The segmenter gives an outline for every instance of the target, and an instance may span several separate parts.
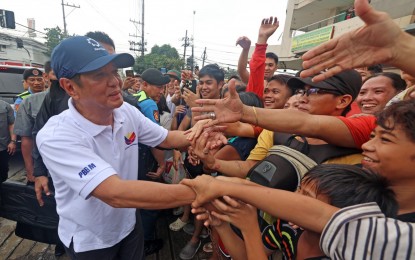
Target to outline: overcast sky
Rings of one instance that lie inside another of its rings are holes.
[[[186,0],[145,0],[145,37],[148,53],[153,45],[169,44],[177,49],[183,55],[182,39],[185,35],[185,31],[188,30],[188,37],[194,35],[195,55],[198,64],[201,65],[201,59],[204,48],[207,47],[207,63],[218,62],[220,66],[236,65],[240,51],[240,47],[235,45],[236,39],[240,36],[248,36],[255,43],[260,22],[264,17],[277,16],[280,21],[280,27],[274,35],[269,39],[269,44],[278,44],[284,26],[286,7],[286,0]],[[128,35],[141,34],[141,26],[138,31],[130,20],[141,21],[141,0],[64,0],[65,3],[81,6],[79,8],[65,7],[68,34],[75,34],[82,35],[89,31],[98,30],[108,33],[115,42],[117,52],[129,52],[129,40],[140,41]],[[27,26],[26,18],[35,18],[37,30],[44,32],[43,28],[59,26],[63,31],[63,24],[61,0],[1,0],[0,9],[4,9],[14,11],[16,22]],[[17,25],[16,30],[22,35],[27,31],[24,27]],[[186,52],[186,57],[192,52],[189,47]],[[43,35],[37,32],[38,36]]]

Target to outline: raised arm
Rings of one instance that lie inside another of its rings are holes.
[[[247,85],[250,75],[249,71],[247,70],[248,58],[249,51],[251,43],[250,39],[249,38],[245,36],[240,36],[242,37],[239,37],[236,43],[236,45],[240,45],[242,47],[242,51],[239,58],[238,62],[237,71],[240,76],[241,80]]]
[[[210,176],[204,175],[192,180],[188,179],[183,180],[182,183],[193,188],[197,195],[196,199],[191,206],[198,207],[209,201],[219,197],[228,196],[241,200],[254,206],[274,216],[278,216],[282,219],[295,223],[302,227],[315,232],[321,233],[332,216],[339,209],[313,198],[291,192],[254,185],[239,184],[228,181],[218,180]]]
[[[215,112],[215,118],[210,125],[226,122],[232,122],[241,121],[259,126],[265,129],[282,132],[298,134],[321,139],[329,143],[345,147],[356,147],[356,144],[351,133],[345,123],[338,118],[332,116],[312,115],[299,111],[288,109],[266,109],[249,107],[242,104],[235,90],[234,82],[231,81],[229,85],[229,98],[218,100],[199,100],[196,102],[203,105],[203,107],[195,107],[191,111],[208,112]],[[197,117],[197,119],[204,119],[209,117],[210,113]]]
[[[267,42],[270,36],[272,36],[279,26],[279,23],[277,17],[270,17],[262,20],[258,33],[258,37],[255,49],[250,62],[250,72],[249,79],[246,90],[248,92],[253,92],[262,98],[263,95],[264,85],[265,68],[266,56]]]

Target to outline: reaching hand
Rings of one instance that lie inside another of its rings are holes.
[[[251,45],[251,41],[248,37],[244,36],[242,36],[238,38],[236,42],[236,45],[240,45],[244,50],[249,50]]]
[[[210,169],[213,169],[215,164],[215,158],[214,156],[217,151],[217,149],[211,149],[211,145],[208,140],[209,140],[209,135],[208,133],[204,133],[198,138],[193,140],[191,144],[192,149],[192,153],[199,159],[203,162],[204,166]]]
[[[200,160],[197,155],[193,152],[194,150],[192,146],[189,146],[188,149],[188,156],[187,158],[190,164],[194,166],[196,166],[200,164]]]
[[[177,150],[173,150],[173,167],[177,170],[179,169],[179,165],[184,163],[183,162],[182,154],[181,152]]]
[[[131,88],[135,83],[136,81],[136,78],[131,77],[128,77],[124,80],[122,88],[124,90]]]
[[[35,189],[36,197],[38,202],[41,207],[44,205],[44,202],[42,198],[42,192],[44,192],[47,196],[51,195],[51,192],[49,191],[48,182],[49,182],[48,177],[44,176],[40,176],[35,178]]]
[[[198,138],[205,128],[205,125],[211,122],[213,120],[209,119],[204,119],[206,120],[201,120],[197,121],[195,125],[191,128],[185,131],[185,135],[187,135],[187,140],[191,141],[196,138]]]
[[[277,17],[271,17],[268,19],[266,18],[262,20],[261,25],[259,29],[258,37],[258,41],[257,43],[263,44],[267,43],[268,38],[273,35],[273,34],[278,28],[279,27],[279,23]]]
[[[192,213],[196,215],[196,219],[204,222],[204,225],[207,227],[217,227],[221,226],[224,222],[223,222],[218,218],[214,217],[206,207],[208,207],[208,206],[213,210],[218,210],[210,203],[208,203],[203,206],[205,207],[196,208],[192,209]]]
[[[303,55],[303,67],[307,70],[301,71],[301,77],[306,77],[314,75],[328,68],[328,70],[314,77],[313,81],[320,81],[330,77],[344,70],[359,67],[364,67],[378,63],[386,63],[393,64],[398,55],[399,48],[395,48],[400,41],[405,41],[402,38],[403,32],[392,20],[387,13],[377,11],[370,6],[367,0],[355,0],[355,13],[365,22],[365,26],[353,31],[349,32],[316,47],[310,50]]]
[[[256,208],[252,206],[241,201],[235,200],[228,196],[224,196],[222,200],[216,199],[211,203],[223,213],[219,213],[215,211],[211,212],[212,216],[213,216],[223,221],[229,222],[239,228],[243,232],[252,228],[252,225],[257,225],[257,212]]]
[[[184,105],[180,105],[175,107],[174,116],[175,117],[179,114],[184,113],[186,111],[186,107]]]
[[[226,98],[222,99],[199,99],[195,102],[204,106],[200,107],[193,107],[192,110],[194,112],[208,112],[207,114],[203,114],[195,117],[195,120],[199,120],[211,118],[211,112],[214,112],[215,118],[211,121],[210,125],[214,125],[219,123],[230,122],[234,122],[238,121],[242,118],[243,112],[243,104],[240,99],[236,91],[235,82],[233,78],[228,84],[229,91],[230,95]]]
[[[197,208],[214,199],[220,196],[221,191],[216,188],[214,184],[216,182],[214,177],[205,174],[199,176],[194,179],[183,179],[180,183],[188,186],[193,189],[196,194],[196,198],[192,204],[192,207]]]
[[[182,93],[183,98],[188,106],[191,108],[197,106],[197,105],[195,101],[200,98],[200,87],[199,84],[196,88],[196,93],[193,93],[191,90],[187,88],[183,88],[183,95]]]
[[[156,180],[160,179],[162,175],[165,170],[165,165],[161,165],[157,168],[156,172],[149,172],[145,175],[148,177],[154,180]]]
[[[9,155],[14,155],[14,154],[16,150],[16,143],[14,142],[10,142],[7,147],[7,151]]]

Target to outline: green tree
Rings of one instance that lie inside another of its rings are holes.
[[[46,39],[46,43],[47,51],[45,54],[49,56],[51,56],[51,54],[53,50],[65,37],[64,33],[63,32],[59,27],[59,26],[54,27],[56,28],[45,28],[44,30],[46,31],[46,35],[44,38]]]
[[[173,47],[167,44],[160,46],[156,45],[152,47],[150,53],[143,56],[136,57],[136,62],[134,66],[134,70],[139,73],[141,73],[145,70],[149,68],[157,68],[155,69],[165,68],[168,70],[173,69],[180,70],[183,65],[183,61],[180,57],[178,51]]]

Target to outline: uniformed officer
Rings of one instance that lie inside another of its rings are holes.
[[[156,123],[160,122],[158,109],[157,104],[160,98],[164,91],[164,85],[170,82],[170,77],[166,75],[164,76],[160,71],[156,69],[151,68],[144,71],[141,76],[143,81],[142,84],[141,91],[133,96],[136,96],[138,101],[138,105],[141,111],[145,116],[151,120]]]
[[[44,91],[45,87],[45,82],[43,76],[43,72],[40,70],[36,68],[31,68],[33,69],[26,69],[23,74],[24,83],[28,85],[28,90],[21,93],[17,95],[17,98],[14,104],[15,116],[21,102],[26,98],[32,94]]]

